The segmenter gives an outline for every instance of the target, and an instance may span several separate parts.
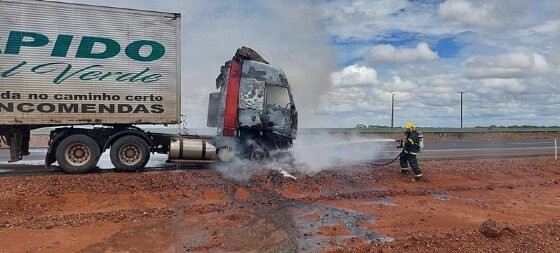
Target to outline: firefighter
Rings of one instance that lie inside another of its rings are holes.
[[[408,165],[409,163],[415,175],[415,180],[418,181],[422,179],[423,175],[417,161],[417,156],[420,150],[420,140],[419,135],[415,128],[414,124],[411,122],[407,122],[405,125],[405,138],[402,142],[403,152],[400,157],[401,173],[405,174],[409,172]]]

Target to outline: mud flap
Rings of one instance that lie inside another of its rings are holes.
[[[56,162],[55,151],[53,151],[53,149],[49,144],[49,147],[45,157],[45,168],[48,169],[49,169],[51,165],[55,162]]]
[[[51,133],[49,143],[47,151],[45,158],[45,169],[49,169],[52,164],[56,162],[56,150],[58,145],[65,135],[63,134],[59,134],[53,135],[52,131]]]

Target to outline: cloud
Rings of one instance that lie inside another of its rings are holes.
[[[375,46],[366,53],[365,57],[368,61],[373,62],[402,63],[406,62],[427,61],[437,60],[439,58],[438,54],[430,49],[427,43],[421,42],[414,48],[396,48],[391,45],[379,45]]]
[[[473,5],[471,2],[464,0],[450,0],[446,1],[439,6],[438,14],[443,17],[451,19],[462,23],[468,25],[487,27],[496,27],[501,25],[501,21],[497,17],[494,12],[494,5],[490,3],[486,3],[478,6]]]
[[[493,93],[491,94],[500,93],[505,93],[503,92],[514,94],[524,93],[527,89],[526,85],[521,82],[517,79],[512,78],[506,79],[492,78],[494,79],[484,79],[480,81],[481,87],[478,91],[480,93]]]
[[[448,34],[457,31],[458,26],[454,25],[441,25],[441,19],[437,15],[437,6],[440,4],[436,1],[381,0],[371,1],[355,0],[328,0],[319,4],[324,24],[330,33],[338,40],[344,41],[353,40],[370,40],[382,37],[389,31],[406,31],[418,33]]]
[[[540,125],[557,124],[557,109],[560,104],[558,80],[560,73],[560,53],[558,49],[560,22],[560,0],[545,0],[533,2],[520,0],[397,1],[393,7],[389,1],[331,0],[323,3],[330,8],[326,15],[326,26],[340,49],[350,53],[343,62],[375,64],[379,84],[349,88],[341,87],[336,88],[336,95],[329,93],[330,103],[345,111],[329,116],[341,120],[329,121],[348,126],[363,123],[389,122],[390,98],[392,93],[396,93],[397,120],[413,119],[424,125],[445,126],[458,126],[460,97],[457,91],[467,90],[465,97],[465,123],[470,126],[481,125],[529,124]],[[428,61],[413,57],[414,53],[408,53],[403,56],[402,49],[414,50],[421,41],[431,46],[438,59]],[[434,47],[439,39],[451,37],[464,46],[459,54],[444,58],[445,45]],[[374,49],[371,44],[381,44]]]
[[[368,38],[373,36],[372,31],[372,27],[376,27],[376,29],[381,29],[379,21],[384,22],[383,18],[397,12],[401,9],[406,8],[410,4],[405,0],[381,0],[377,1],[335,1],[324,3],[321,7],[321,14],[327,26],[332,33],[345,39],[358,38]]]
[[[555,19],[557,20],[550,20],[542,24],[537,25],[530,29],[534,32],[541,34],[546,34],[544,35],[552,34],[556,33],[557,35],[560,31],[560,19]]]
[[[395,107],[398,114],[397,124],[403,124],[406,119],[414,119],[423,124],[428,125],[435,118],[440,118],[454,113],[453,107],[457,98],[455,90],[451,88],[454,82],[444,78],[439,79],[432,86],[430,83],[430,89],[423,89],[420,87],[427,85],[404,79],[399,76],[393,76],[385,80],[379,80],[378,84],[366,86],[340,86],[329,92],[327,97],[323,100],[322,109],[322,113],[326,114],[335,115],[346,120],[340,120],[336,123],[343,126],[352,126],[359,123],[374,124],[380,124],[385,125],[390,123],[389,116],[392,94],[396,94],[396,102]],[[438,114],[433,114],[434,108],[437,108]],[[366,116],[367,120],[363,121]]]
[[[385,86],[387,90],[397,91],[404,92],[414,92],[418,86],[417,84],[407,80],[406,81],[402,80],[399,76],[393,76],[391,81],[385,83],[384,86]]]
[[[355,64],[346,67],[340,71],[331,74],[332,83],[336,86],[349,86],[370,85],[379,83],[376,70],[372,68],[359,65]]]
[[[344,1],[332,2],[324,6],[322,10],[324,15],[329,16],[336,22],[341,22],[362,20],[364,18],[378,18],[392,14],[403,8],[406,8],[410,4],[405,0],[379,0],[377,1]]]
[[[516,53],[510,53],[496,56],[478,56],[467,59],[465,63],[465,77],[474,79],[495,78],[526,78],[538,75],[545,74],[551,70],[551,69],[545,57],[536,53],[532,54]]]
[[[495,28],[523,29],[527,29],[536,25],[541,25],[549,20],[558,19],[560,2],[553,0],[541,0],[537,2],[522,0],[488,0],[484,1],[470,0],[449,0],[440,4],[437,12],[439,16],[453,22],[461,24],[470,29],[479,29],[502,33],[504,30],[499,31]],[[545,26],[544,29],[554,28],[555,24],[550,22],[550,27]]]

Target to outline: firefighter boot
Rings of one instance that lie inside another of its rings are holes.
[[[406,155],[405,154],[401,154],[400,157],[400,161],[401,173],[403,174],[407,174],[409,172],[408,165],[408,160]]]

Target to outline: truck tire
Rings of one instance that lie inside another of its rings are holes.
[[[66,173],[79,174],[88,172],[95,168],[101,156],[98,144],[89,136],[78,134],[71,135],[63,139],[57,147],[55,156],[59,165]]]
[[[128,135],[120,138],[114,142],[111,146],[110,152],[110,156],[112,163],[118,171],[135,171],[141,169],[146,166],[149,160],[150,156],[149,147],[146,141],[139,137],[132,135]]]
[[[269,158],[269,154],[267,150],[261,145],[257,143],[253,143],[255,144],[251,144],[248,149],[248,157],[250,160],[257,161],[261,161],[265,160]]]

